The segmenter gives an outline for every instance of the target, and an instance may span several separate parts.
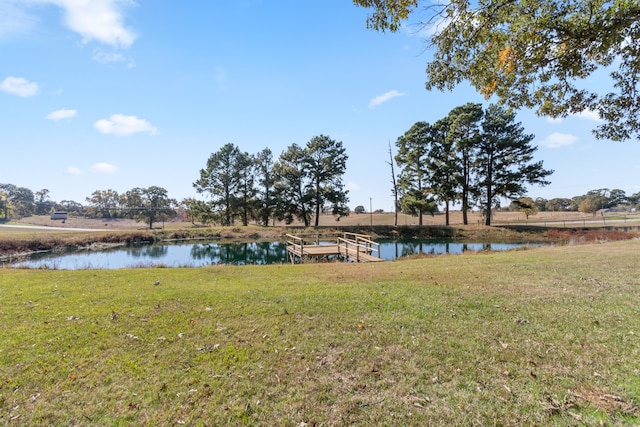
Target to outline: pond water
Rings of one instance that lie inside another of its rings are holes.
[[[275,264],[287,262],[286,246],[285,242],[259,242],[237,243],[203,242],[184,242],[170,244],[142,245],[121,247],[99,251],[74,251],[61,254],[57,253],[34,254],[27,259],[11,265],[13,267],[43,269],[77,270],[82,269],[111,269],[145,267],[195,267],[222,264],[240,265],[261,264]],[[520,243],[457,243],[438,240],[420,240],[412,239],[397,241],[380,241],[380,257],[386,260],[394,260],[416,254],[459,254],[466,251],[499,250],[506,250],[535,245]]]

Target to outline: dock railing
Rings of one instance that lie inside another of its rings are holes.
[[[347,259],[351,258],[355,258],[356,262],[360,262],[362,258],[367,261],[372,261],[380,259],[380,244],[371,240],[369,235],[354,233],[344,233],[343,237],[338,238],[338,245],[341,253],[344,254]]]
[[[323,238],[323,244],[319,235],[314,235],[313,239],[287,234],[286,235],[286,247],[290,262],[295,263],[297,259],[302,264],[305,258],[314,258],[318,259],[323,257],[340,256],[344,256],[347,260],[351,259],[357,262],[366,262],[381,261],[380,252],[380,244],[372,241],[369,235],[354,233],[343,233],[342,237],[329,237]],[[336,243],[329,243],[333,238]]]
[[[304,239],[300,237],[289,234],[286,234],[286,244],[287,254],[289,254],[290,260],[293,264],[297,255],[302,262],[304,250]]]

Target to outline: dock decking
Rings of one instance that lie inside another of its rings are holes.
[[[342,237],[336,238],[336,243],[321,243],[317,237],[313,242],[294,235],[287,234],[287,253],[291,263],[302,263],[306,260],[314,259],[318,260],[325,257],[336,256],[341,256],[348,260],[359,262],[378,262],[383,260],[380,256],[379,244],[371,240],[371,236],[367,235],[352,233],[344,233]]]

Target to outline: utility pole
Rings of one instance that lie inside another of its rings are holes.
[[[370,196],[370,223],[371,229],[373,226],[373,218],[372,203],[372,199]]]
[[[394,168],[394,161],[391,146],[389,141],[389,151],[390,161],[386,162],[391,166],[392,183],[393,187],[392,186],[392,191],[394,198],[394,226],[398,226],[398,188]]]

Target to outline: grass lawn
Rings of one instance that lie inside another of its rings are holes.
[[[328,425],[639,425],[640,416],[640,240],[427,258],[371,264],[325,264],[96,271],[39,271],[0,269],[0,425],[265,425],[303,426]]]

